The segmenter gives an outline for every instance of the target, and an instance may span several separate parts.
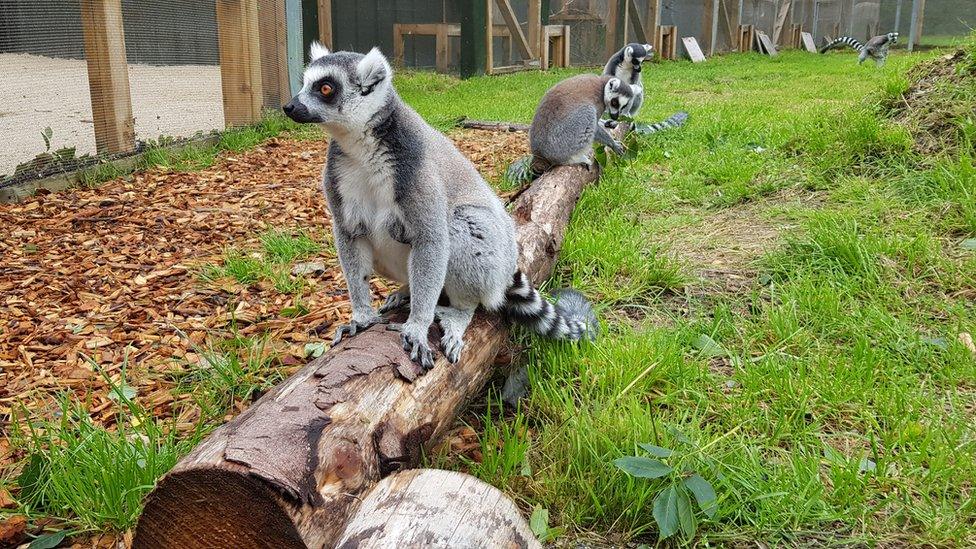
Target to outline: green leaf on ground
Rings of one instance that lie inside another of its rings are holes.
[[[618,468],[633,476],[641,478],[658,478],[666,475],[672,472],[672,468],[658,460],[644,457],[632,456],[627,456],[615,460],[614,463]]]

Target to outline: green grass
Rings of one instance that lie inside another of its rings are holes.
[[[599,342],[574,345],[532,339],[526,355],[532,390],[518,410],[488,413],[482,435],[482,463],[459,461],[453,464],[505,489],[526,507],[547,507],[552,525],[615,539],[654,542],[659,534],[651,503],[673,480],[631,478],[612,462],[637,453],[636,443],[691,448],[676,468],[697,471],[716,488],[719,509],[713,520],[699,515],[697,544],[760,540],[781,545],[846,543],[969,546],[975,543],[976,425],[976,361],[956,335],[976,331],[976,253],[962,251],[959,241],[976,235],[973,213],[976,185],[971,152],[922,156],[914,152],[912,132],[885,119],[880,105],[907,89],[906,70],[925,55],[894,55],[882,70],[857,66],[852,55],[815,56],[788,51],[774,60],[753,54],[716,58],[698,66],[683,62],[655,65],[643,73],[649,97],[640,119],[655,122],[682,108],[692,114],[685,128],[643,138],[634,159],[616,162],[580,199],[551,286],[574,285],[595,300],[606,326]],[[568,72],[544,75],[528,73],[460,82],[433,75],[401,75],[401,92],[427,119],[445,125],[459,116],[527,122],[539,94]],[[686,242],[708,242],[711,218],[742,210],[740,237],[748,240],[754,224],[775,221],[784,227],[770,246],[747,259],[719,266],[750,278],[745,290],[699,289],[712,258],[687,254]],[[424,94],[425,86],[436,86],[440,94]],[[702,347],[703,334],[717,344]]]
[[[304,230],[288,231],[272,229],[259,235],[261,251],[247,252],[234,248],[226,249],[222,263],[203,266],[200,275],[204,280],[212,282],[222,278],[231,278],[244,285],[251,285],[264,280],[270,280],[280,294],[301,294],[305,287],[304,277],[291,275],[292,264],[296,261],[314,255],[322,250],[322,245]]]
[[[80,176],[81,184],[87,187],[93,187],[102,183],[133,172],[156,168],[164,168],[181,172],[202,170],[212,166],[219,154],[226,151],[239,152],[251,149],[268,139],[286,134],[293,138],[301,140],[322,138],[323,134],[317,126],[296,124],[278,111],[267,111],[263,119],[257,124],[229,129],[220,133],[215,144],[196,144],[176,145],[174,139],[165,137],[150,141],[134,169],[126,170],[111,162],[98,163],[95,167],[83,170]]]

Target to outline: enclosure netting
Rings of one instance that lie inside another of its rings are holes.
[[[225,128],[217,0],[0,0],[0,155],[0,186],[24,179],[49,175],[92,164],[96,157],[136,152],[150,146],[198,136]],[[284,37],[283,0],[257,0],[263,104],[268,107],[280,107],[282,94],[276,78],[287,78],[287,65],[279,60]],[[224,39],[240,36],[242,27],[235,22],[224,30]],[[96,144],[96,135],[114,134],[110,142]],[[125,95],[131,96],[131,118],[126,117]],[[107,124],[108,130],[95,130]]]

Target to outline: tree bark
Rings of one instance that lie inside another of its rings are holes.
[[[465,350],[458,364],[452,365],[439,355],[434,368],[423,375],[401,348],[400,335],[379,324],[339,344],[289,378],[229,423],[218,428],[162,478],[148,498],[135,533],[134,548],[229,547],[333,547],[362,496],[384,476],[418,465],[422,450],[446,430],[468,398],[478,393],[490,376],[495,356],[509,341],[509,329],[500,318],[479,311],[465,335]],[[562,166],[542,176],[511,205],[521,250],[520,267],[537,284],[550,276],[572,212],[584,186],[598,177],[598,170]],[[439,334],[431,333],[432,347],[439,341]]]
[[[468,119],[463,119],[458,123],[462,128],[483,130],[505,132],[529,132],[530,125],[506,122],[484,121]]]
[[[345,549],[420,547],[447,548],[542,548],[516,505],[498,489],[469,475],[451,471],[428,469],[419,469],[396,473],[385,478],[369,491],[341,535],[337,547]]]

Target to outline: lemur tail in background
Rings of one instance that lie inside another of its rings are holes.
[[[506,292],[506,300],[504,306],[504,312],[511,321],[525,326],[542,336],[552,339],[576,341],[585,337],[595,341],[599,331],[599,323],[590,303],[580,292],[568,288],[557,291],[553,296],[555,303],[551,302],[541,295],[538,291],[521,271],[517,271],[513,277],[512,283]]]
[[[820,49],[818,53],[825,53],[829,50],[846,45],[859,52],[863,49],[864,45],[854,38],[846,36],[841,37],[831,41]]]
[[[667,129],[680,127],[685,123],[689,115],[684,111],[679,111],[666,119],[660,122],[648,125],[641,125],[638,131],[642,134],[656,133]]]

